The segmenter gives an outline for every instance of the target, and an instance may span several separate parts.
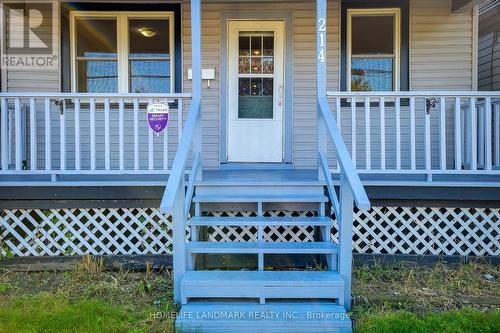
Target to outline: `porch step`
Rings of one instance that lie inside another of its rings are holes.
[[[308,203],[312,202],[317,203],[324,202],[328,202],[328,198],[323,195],[263,195],[259,196],[253,195],[197,195],[193,198],[193,202],[200,203],[256,203],[260,202],[273,203],[293,202]]]
[[[344,282],[338,273],[321,271],[190,271],[185,273],[181,281],[181,292],[184,304],[191,298],[205,299],[210,298],[251,298],[260,299],[262,303],[267,299],[341,299],[343,295]]]
[[[192,302],[182,306],[180,312],[181,316],[177,317],[176,324],[178,332],[193,333],[197,332],[212,333],[306,333],[346,333],[352,331],[352,324],[343,306],[322,302],[287,302],[260,304],[252,302]]]
[[[189,242],[187,245],[187,252],[191,254],[334,254],[338,253],[338,247],[335,243],[327,242],[260,242]]]
[[[205,217],[195,216],[188,221],[188,225],[193,226],[271,226],[316,226],[321,227],[332,226],[332,220],[328,217]]]

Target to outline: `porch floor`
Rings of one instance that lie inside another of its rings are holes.
[[[141,173],[119,174],[101,172],[81,174],[64,174],[58,175],[54,178],[46,174],[24,174],[22,170],[19,174],[12,173],[0,175],[0,187],[11,186],[149,186],[165,186],[168,180],[168,173],[157,172]],[[388,170],[383,173],[368,173],[360,172],[360,177],[365,186],[413,186],[418,187],[422,186],[441,187],[500,187],[500,174],[435,173],[430,176],[426,173],[420,170],[414,173],[392,173]],[[318,180],[318,170],[286,168],[281,170],[271,169],[221,170],[203,170],[203,185],[246,185],[250,184],[265,185],[318,185],[323,183]],[[338,185],[339,175],[333,172],[333,182]]]

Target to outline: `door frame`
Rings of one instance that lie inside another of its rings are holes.
[[[236,11],[221,11],[220,29],[221,42],[220,53],[220,121],[219,157],[221,168],[238,168],[242,167],[247,168],[262,165],[277,167],[290,167],[292,160],[292,133],[293,111],[293,11],[273,11],[269,12],[255,11],[245,11],[244,13]],[[227,62],[228,52],[228,22],[234,20],[248,20],[255,21],[264,20],[283,21],[285,26],[284,29],[284,84],[283,135],[283,163],[228,163],[227,155],[228,141],[228,119],[227,108],[228,98],[227,94],[228,76]]]

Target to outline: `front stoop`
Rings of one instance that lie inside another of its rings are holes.
[[[352,333],[352,323],[343,306],[326,302],[269,302],[263,305],[256,302],[244,302],[240,301],[230,302],[221,302],[202,301],[198,302],[191,302],[182,306],[176,321],[176,333],[283,333],[287,332],[294,333]]]

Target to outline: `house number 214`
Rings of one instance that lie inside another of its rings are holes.
[[[326,60],[325,40],[326,36],[326,19],[324,18],[319,18],[318,23],[318,30],[319,46],[318,61],[323,62],[327,61]]]

